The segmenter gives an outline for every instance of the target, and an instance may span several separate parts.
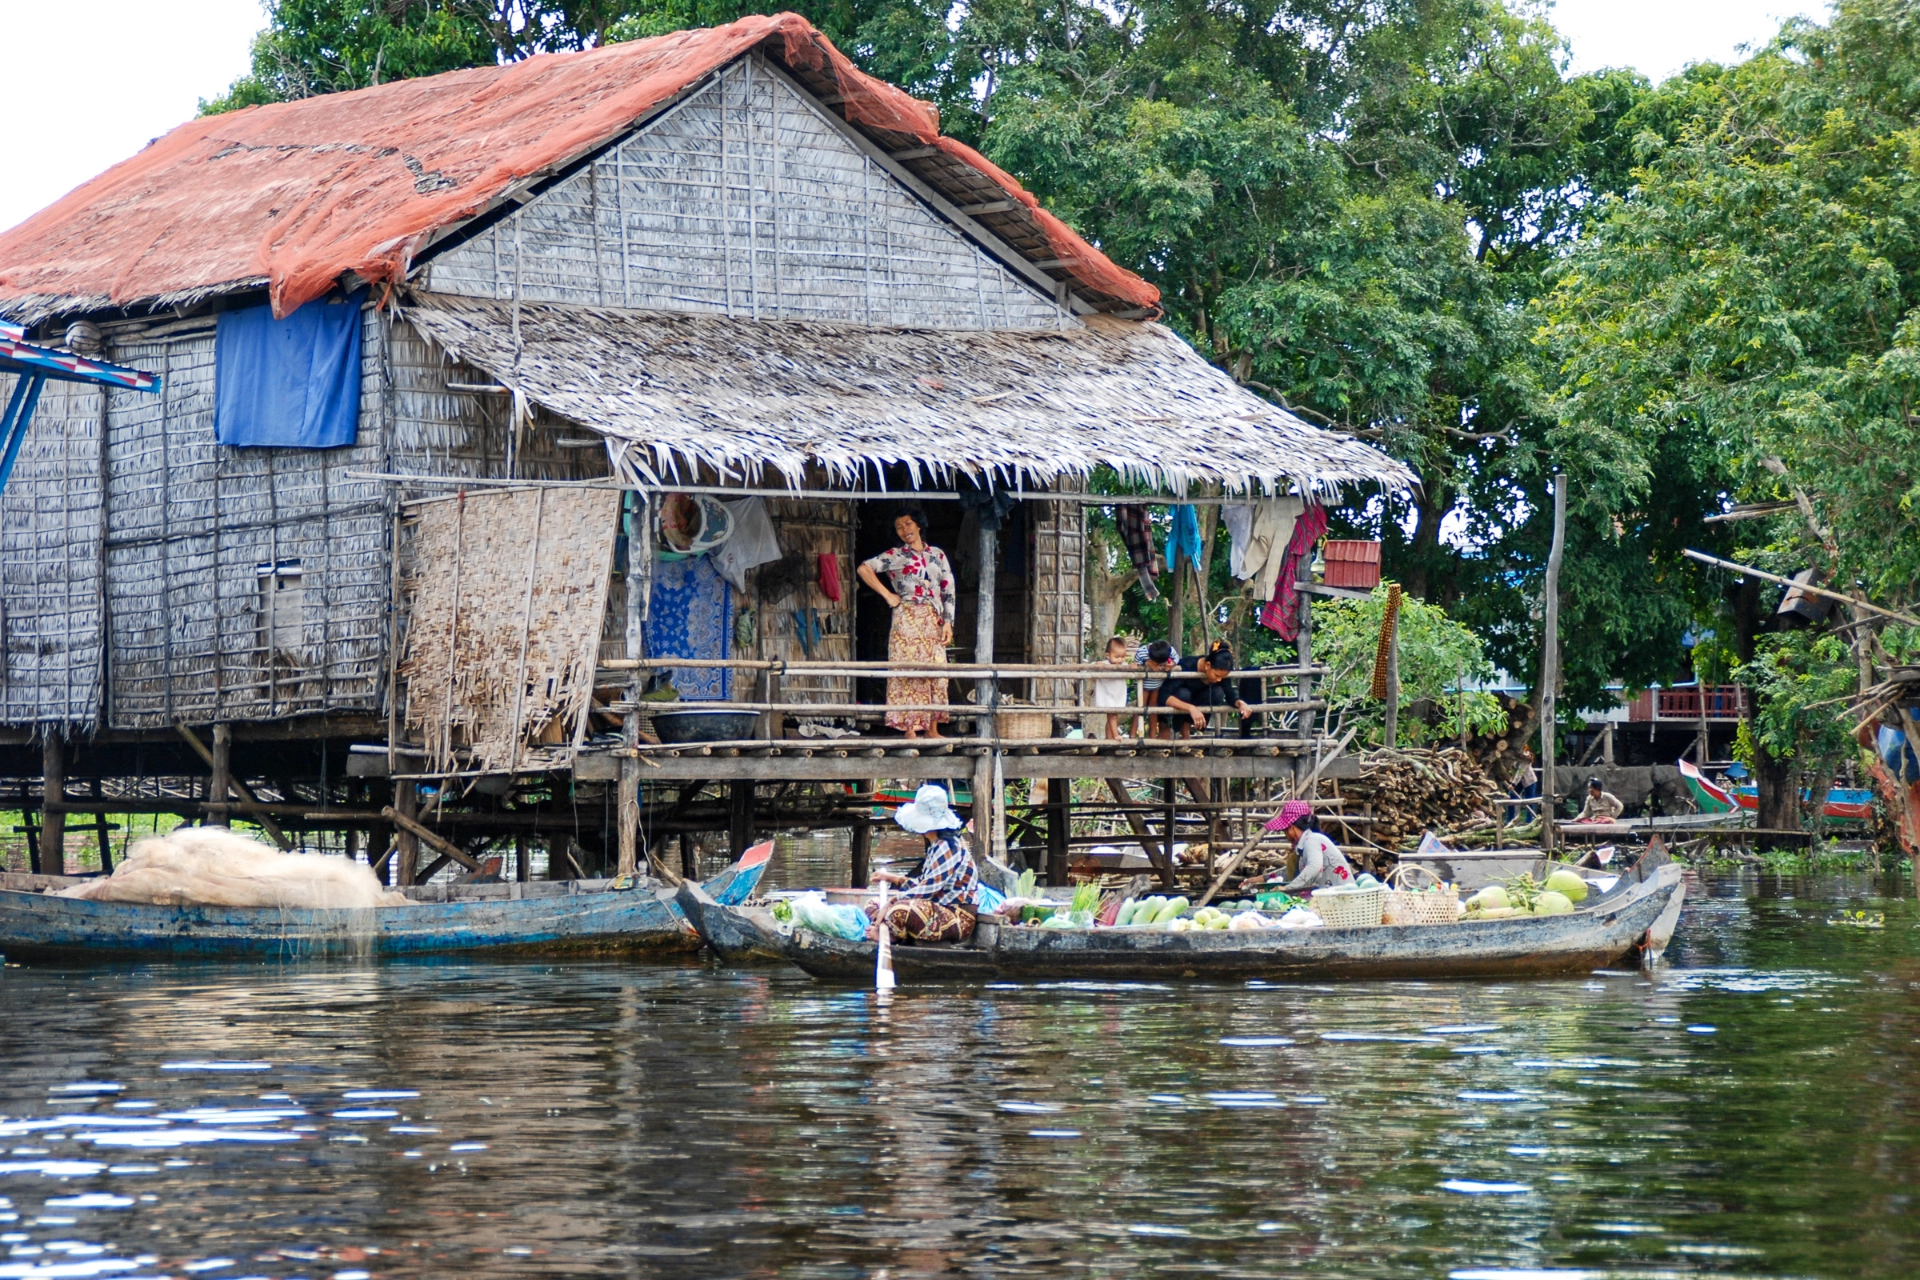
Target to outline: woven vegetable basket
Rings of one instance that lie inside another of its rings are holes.
[[[1370,888],[1332,888],[1315,890],[1311,896],[1311,909],[1322,918],[1326,926],[1335,928],[1381,925],[1387,891],[1383,886]]]
[[[1438,875],[1424,865],[1403,862],[1388,877],[1388,889],[1381,922],[1392,925],[1453,924],[1458,916],[1458,890],[1454,884],[1441,881]]]

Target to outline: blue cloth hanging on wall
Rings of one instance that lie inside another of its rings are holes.
[[[312,300],[283,320],[275,320],[268,305],[221,313],[217,319],[215,437],[219,444],[252,447],[336,448],[355,444],[360,406],[362,329],[361,306],[367,293],[363,290],[351,296]]]
[[[705,554],[686,559],[655,560],[646,635],[646,653],[652,658],[728,659],[733,629],[730,586]],[[723,668],[675,668],[670,670],[673,683],[682,700],[729,700],[731,695],[731,670]]]
[[[1191,505],[1179,505],[1172,508],[1172,524],[1168,539],[1168,550],[1167,557],[1169,569],[1175,568],[1183,556],[1188,563],[1197,567],[1202,549],[1202,541],[1195,508]]]

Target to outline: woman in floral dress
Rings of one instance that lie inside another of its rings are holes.
[[[888,652],[890,661],[921,666],[946,665],[946,646],[952,639],[956,597],[953,571],[945,552],[924,542],[925,518],[918,510],[897,512],[894,525],[900,544],[859,564],[859,579],[886,599],[893,613]],[[887,701],[889,707],[922,706],[947,702],[946,680],[936,678],[888,678]],[[889,710],[884,722],[909,737],[939,736],[937,725],[949,718],[945,712]],[[884,572],[892,589],[880,580]]]

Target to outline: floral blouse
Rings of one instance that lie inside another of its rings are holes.
[[[945,622],[951,624],[955,618],[956,597],[954,575],[946,555],[940,548],[929,546],[919,552],[900,544],[869,559],[862,564],[886,576],[893,590],[904,603],[933,606]]]

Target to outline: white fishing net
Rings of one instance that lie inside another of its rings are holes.
[[[216,827],[181,827],[166,835],[138,840],[111,875],[62,890],[61,896],[120,903],[296,908],[362,908],[407,905],[406,896],[386,889],[368,867],[341,857],[284,853],[259,841]]]

